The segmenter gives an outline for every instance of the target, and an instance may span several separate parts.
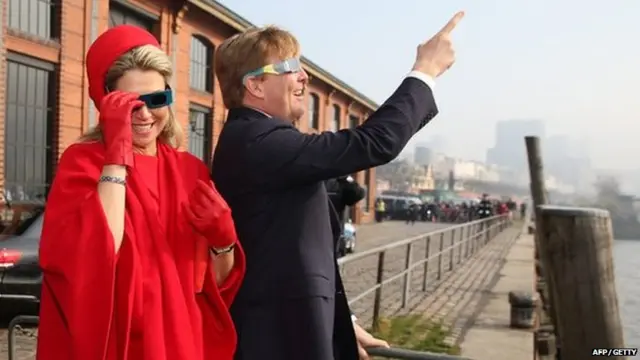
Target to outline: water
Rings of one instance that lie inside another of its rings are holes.
[[[616,278],[616,284],[618,291],[618,299],[621,310],[621,317],[623,325],[626,345],[630,347],[638,347],[640,344],[640,263],[637,256],[640,252],[640,240],[616,240],[614,244],[614,262]]]

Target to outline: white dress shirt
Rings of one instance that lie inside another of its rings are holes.
[[[418,79],[422,81],[429,86],[433,93],[435,86],[435,80],[430,76],[424,73],[417,71],[413,71],[409,72],[406,77],[410,77]]]

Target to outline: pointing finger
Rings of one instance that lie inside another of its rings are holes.
[[[465,13],[462,11],[456,13],[442,29],[441,29],[439,33],[444,34],[448,34],[452,32],[464,16]]]

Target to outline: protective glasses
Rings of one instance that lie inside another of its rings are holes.
[[[140,95],[138,99],[144,102],[146,107],[149,109],[154,109],[163,107],[171,105],[173,102],[173,94],[172,90],[169,85],[166,85],[165,90],[159,91],[154,92]],[[105,92],[109,93],[110,91],[108,87],[105,87]]]
[[[243,84],[245,84],[248,78],[257,76],[265,74],[269,74],[280,75],[299,72],[302,70],[302,64],[298,58],[291,58],[283,61],[279,63],[273,64],[269,64],[258,69],[252,71],[243,76]]]
[[[165,90],[161,91],[154,92],[146,94],[140,95],[139,100],[143,101],[148,109],[154,109],[163,107],[171,105],[173,102],[173,94],[171,89],[168,85]]]

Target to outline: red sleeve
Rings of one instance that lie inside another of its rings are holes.
[[[38,360],[66,358],[72,360],[107,359],[107,344],[113,317],[115,273],[116,260],[113,237],[108,227],[105,215],[97,193],[97,184],[103,161],[101,144],[76,144],[69,147],[62,155],[46,206],[40,249],[40,264],[44,272],[41,311],[41,321],[39,329]]]
[[[227,306],[230,307],[241,285],[246,269],[245,257],[244,252],[239,242],[237,242],[234,251],[234,267],[228,276],[220,287],[220,293],[222,298]]]
[[[234,266],[228,276],[219,288],[220,294],[226,305],[230,307],[238,291],[245,274],[246,268],[244,252],[239,242],[236,242],[236,247],[234,250]],[[198,174],[200,179],[207,182],[211,180],[207,166],[200,160],[194,157],[193,157],[197,162]]]

